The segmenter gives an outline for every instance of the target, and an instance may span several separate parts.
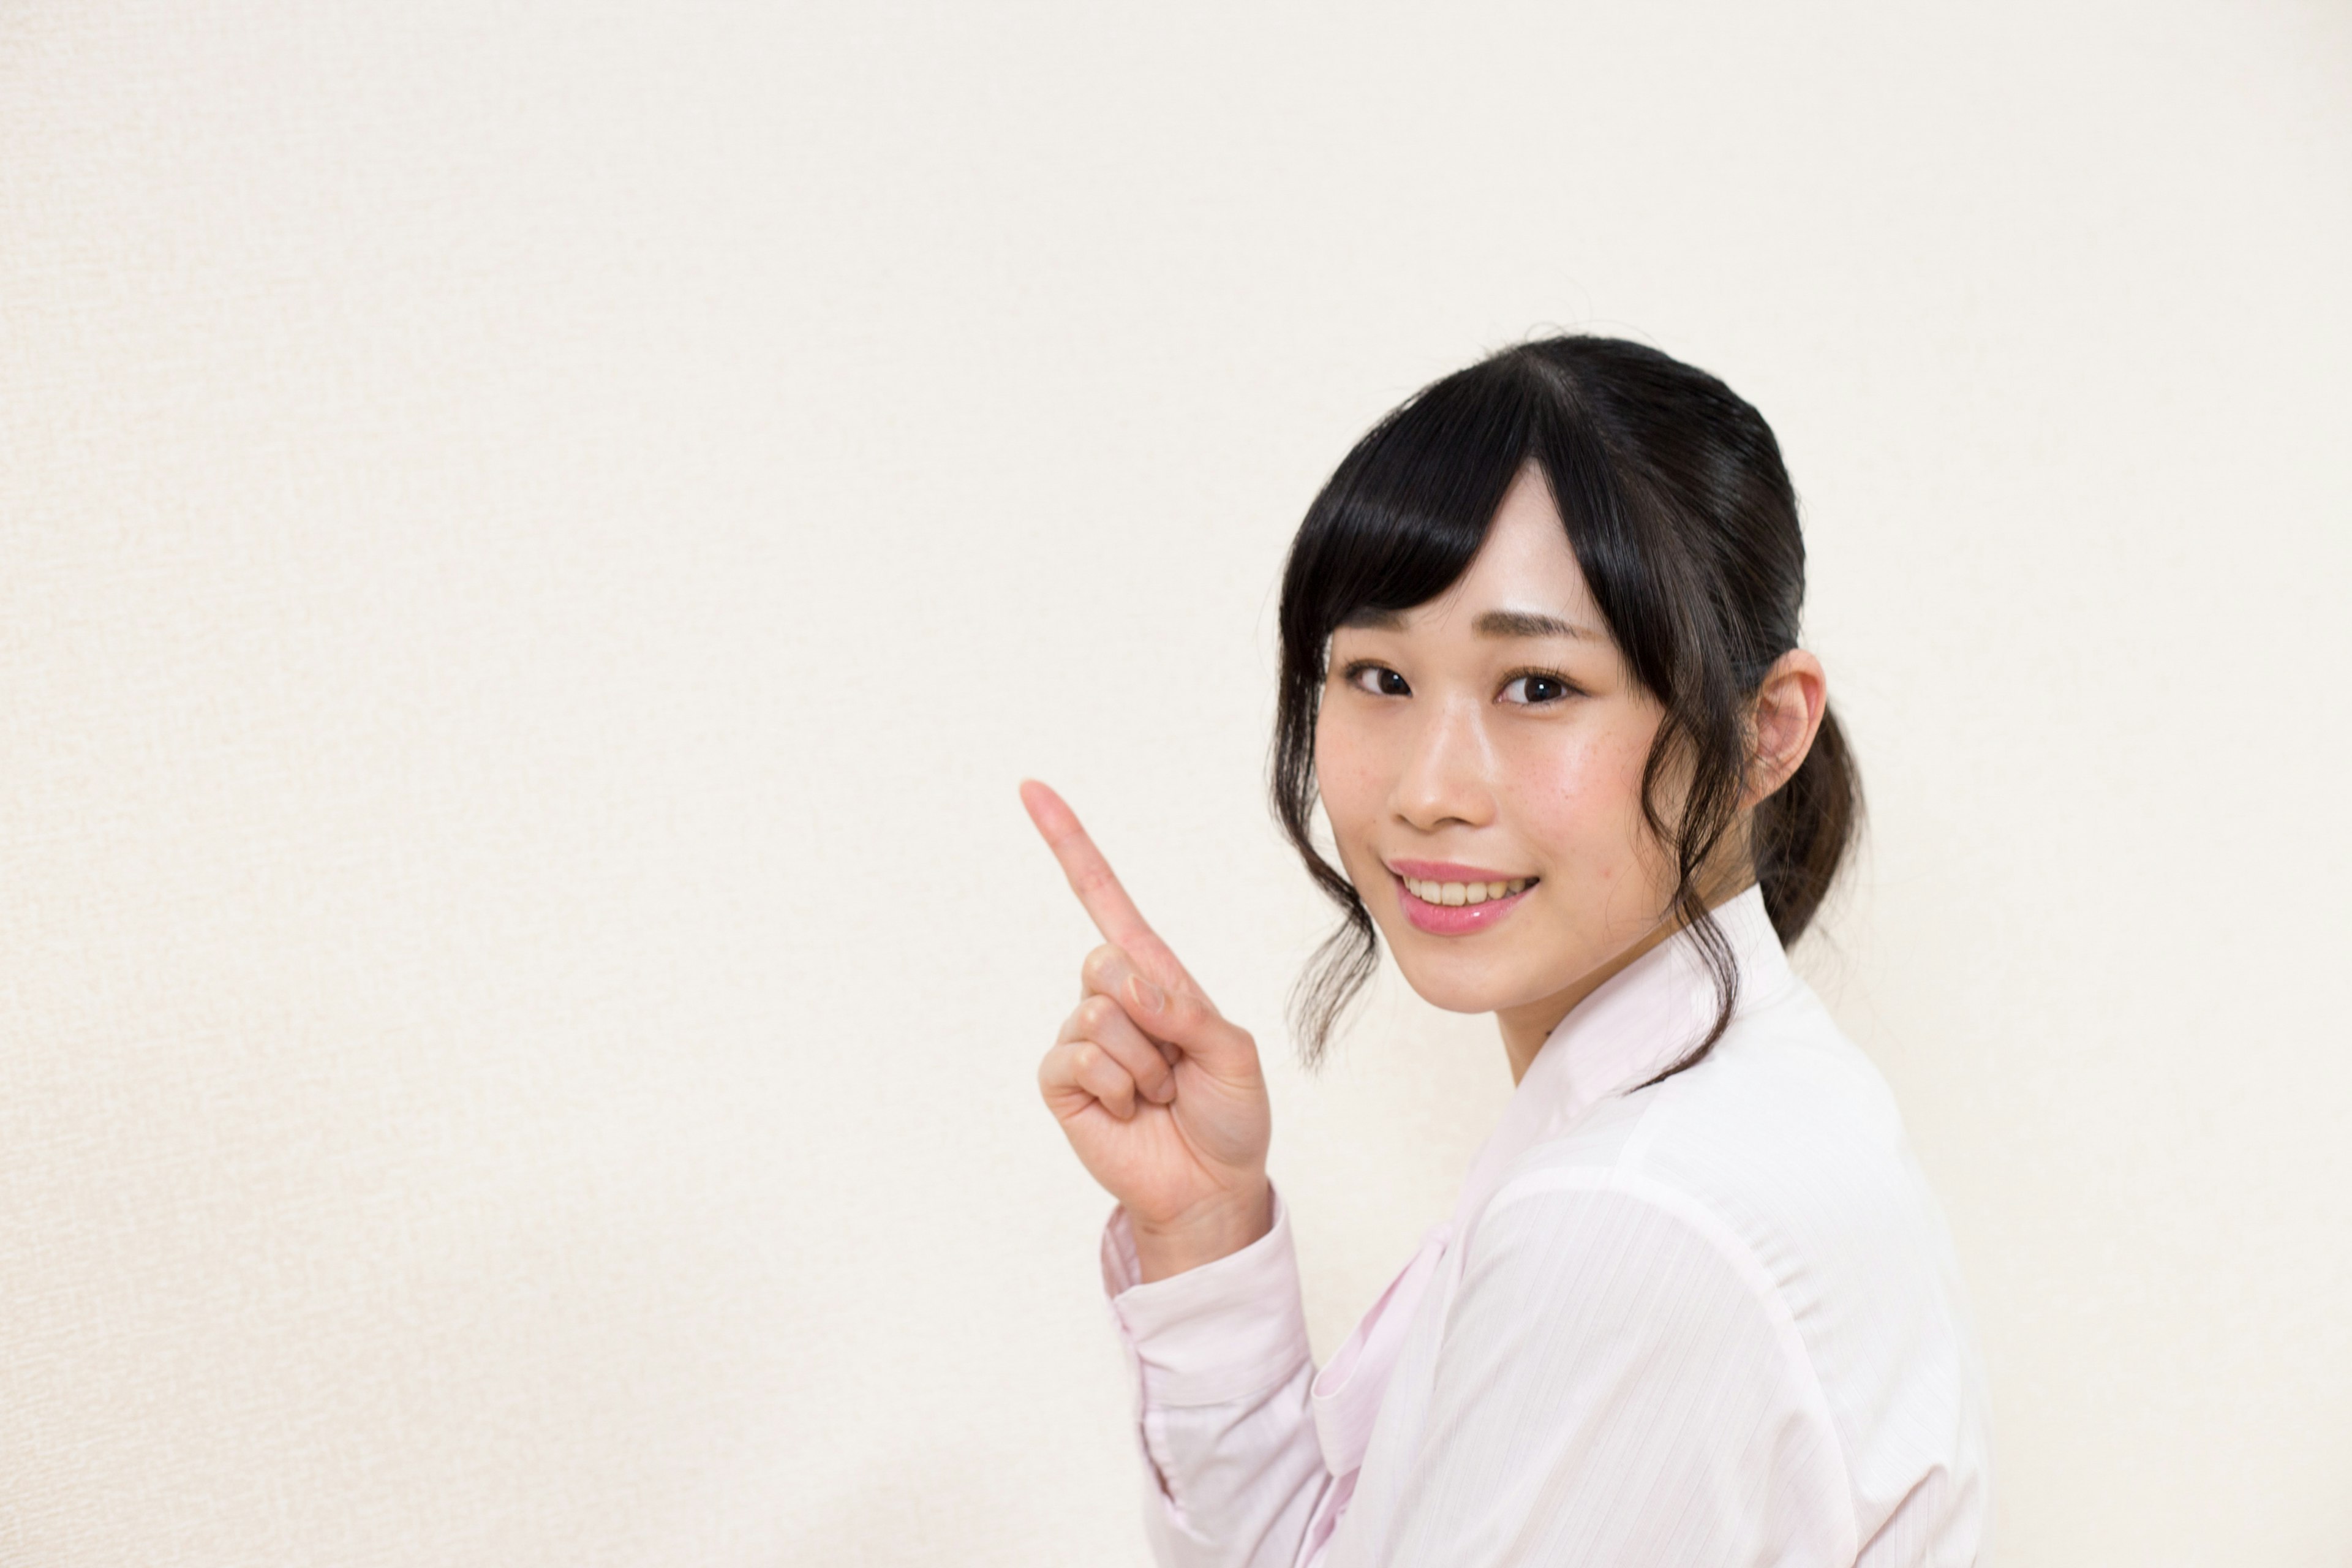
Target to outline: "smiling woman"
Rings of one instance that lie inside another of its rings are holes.
[[[1044,1097],[1087,1168],[1118,1201],[1104,1237],[1104,1286],[1135,1373],[1148,1532],[1163,1564],[1962,1563],[1978,1559],[1990,1519],[1988,1399],[1949,1239],[1884,1082],[1787,963],[1853,835],[1860,792],[1817,658],[1796,644],[1805,563],[1791,486],[1763,418],[1716,379],[1653,350],[1604,338],[1557,338],[1508,350],[1433,384],[1378,424],[1311,506],[1287,561],[1273,795],[1276,816],[1347,921],[1302,978],[1296,1015],[1302,1048],[1314,1060],[1385,944],[1411,985],[1440,1008],[1494,1014],[1517,1089],[1456,1203],[1328,1365],[1310,1363],[1286,1211],[1265,1174],[1271,1119],[1256,1050],[1146,924],[1065,804],[1033,782],[1023,797],[1106,940],[1081,968],[1085,995],[1039,1069]],[[1318,851],[1311,816],[1320,800],[1339,863]]]
[[[1547,918],[1577,924],[1543,947],[1563,985],[1507,1004],[1463,1002],[1455,1010],[1501,1011],[1516,1073],[1557,1018],[1614,969],[1587,963],[1597,952],[1625,963],[1668,932],[1654,916],[1668,902],[1716,978],[1717,1022],[1670,1072],[1703,1058],[1732,1016],[1738,977],[1708,910],[1726,893],[1758,881],[1781,939],[1793,942],[1811,919],[1853,834],[1860,792],[1842,731],[1828,713],[1820,664],[1796,646],[1804,557],[1793,492],[1767,423],[1718,381],[1639,344],[1566,337],[1516,348],[1435,384],[1360,441],[1312,507],[1291,553],[1281,607],[1284,654],[1274,783],[1275,811],[1319,883],[1349,917],[1300,989],[1297,1024],[1310,1059],[1373,964],[1376,921],[1411,973],[1390,900],[1364,892],[1363,803],[1347,785],[1367,775],[1360,749],[1427,743],[1426,764],[1458,755],[1433,728],[1440,707],[1517,759],[1507,776],[1542,789],[1550,842],[1581,850],[1549,892]],[[1413,684],[1378,656],[1405,646],[1435,662],[1418,719],[1377,719],[1360,700],[1368,669],[1381,671],[1381,696],[1408,696]],[[1309,821],[1319,782],[1347,874],[1335,873],[1315,850]],[[1601,802],[1638,812],[1639,824],[1596,817]],[[1443,771],[1413,781],[1446,788]],[[1496,980],[1478,953],[1479,983]]]

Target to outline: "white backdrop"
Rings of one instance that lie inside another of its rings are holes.
[[[2352,1562],[2352,992],[2347,992],[2346,591],[2352,586],[2352,12],[2292,3],[1464,6],[16,5],[0,37],[0,1562],[31,1564],[1139,1564],[1139,1478],[1093,1255],[1105,1208],[1035,1100],[1033,1076],[1092,939],[1014,799],[1024,773],[1065,791],[1178,950],[1276,1058],[1276,1173],[1296,1205],[1317,1342],[1328,1351],[1451,1193],[1508,1086],[1490,1025],[1430,1012],[1394,979],[1319,1079],[1288,1068],[1280,998],[1325,919],[1261,805],[1279,556],[1312,490],[1369,421],[1423,381],[1529,331],[1572,326],[1636,335],[1722,374],[1775,422],[1808,510],[1811,632],[1859,749],[1874,816],[1869,856],[1804,966],[1891,1079],[1954,1226],[1995,1384],[2002,1562],[2022,1565]]]

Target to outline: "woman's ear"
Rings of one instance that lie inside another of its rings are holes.
[[[1780,789],[1804,762],[1826,710],[1826,679],[1821,662],[1807,650],[1791,649],[1775,661],[1759,687],[1750,715],[1750,778],[1742,798],[1742,809],[1750,808]]]

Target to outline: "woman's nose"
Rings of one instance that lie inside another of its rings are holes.
[[[1450,824],[1482,826],[1494,818],[1494,800],[1491,784],[1492,756],[1474,704],[1452,702],[1430,705],[1428,720],[1412,737],[1393,786],[1391,805],[1397,816],[1419,830],[1434,831]]]

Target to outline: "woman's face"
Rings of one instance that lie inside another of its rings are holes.
[[[1335,631],[1316,735],[1316,775],[1344,867],[1414,990],[1443,1009],[1498,1012],[1516,1067],[1579,999],[1665,931],[1661,922],[1675,882],[1671,866],[1643,820],[1641,774],[1663,713],[1657,700],[1633,681],[1591,597],[1540,470],[1529,464],[1511,485],[1468,572],[1437,598],[1391,617],[1366,617]]]

